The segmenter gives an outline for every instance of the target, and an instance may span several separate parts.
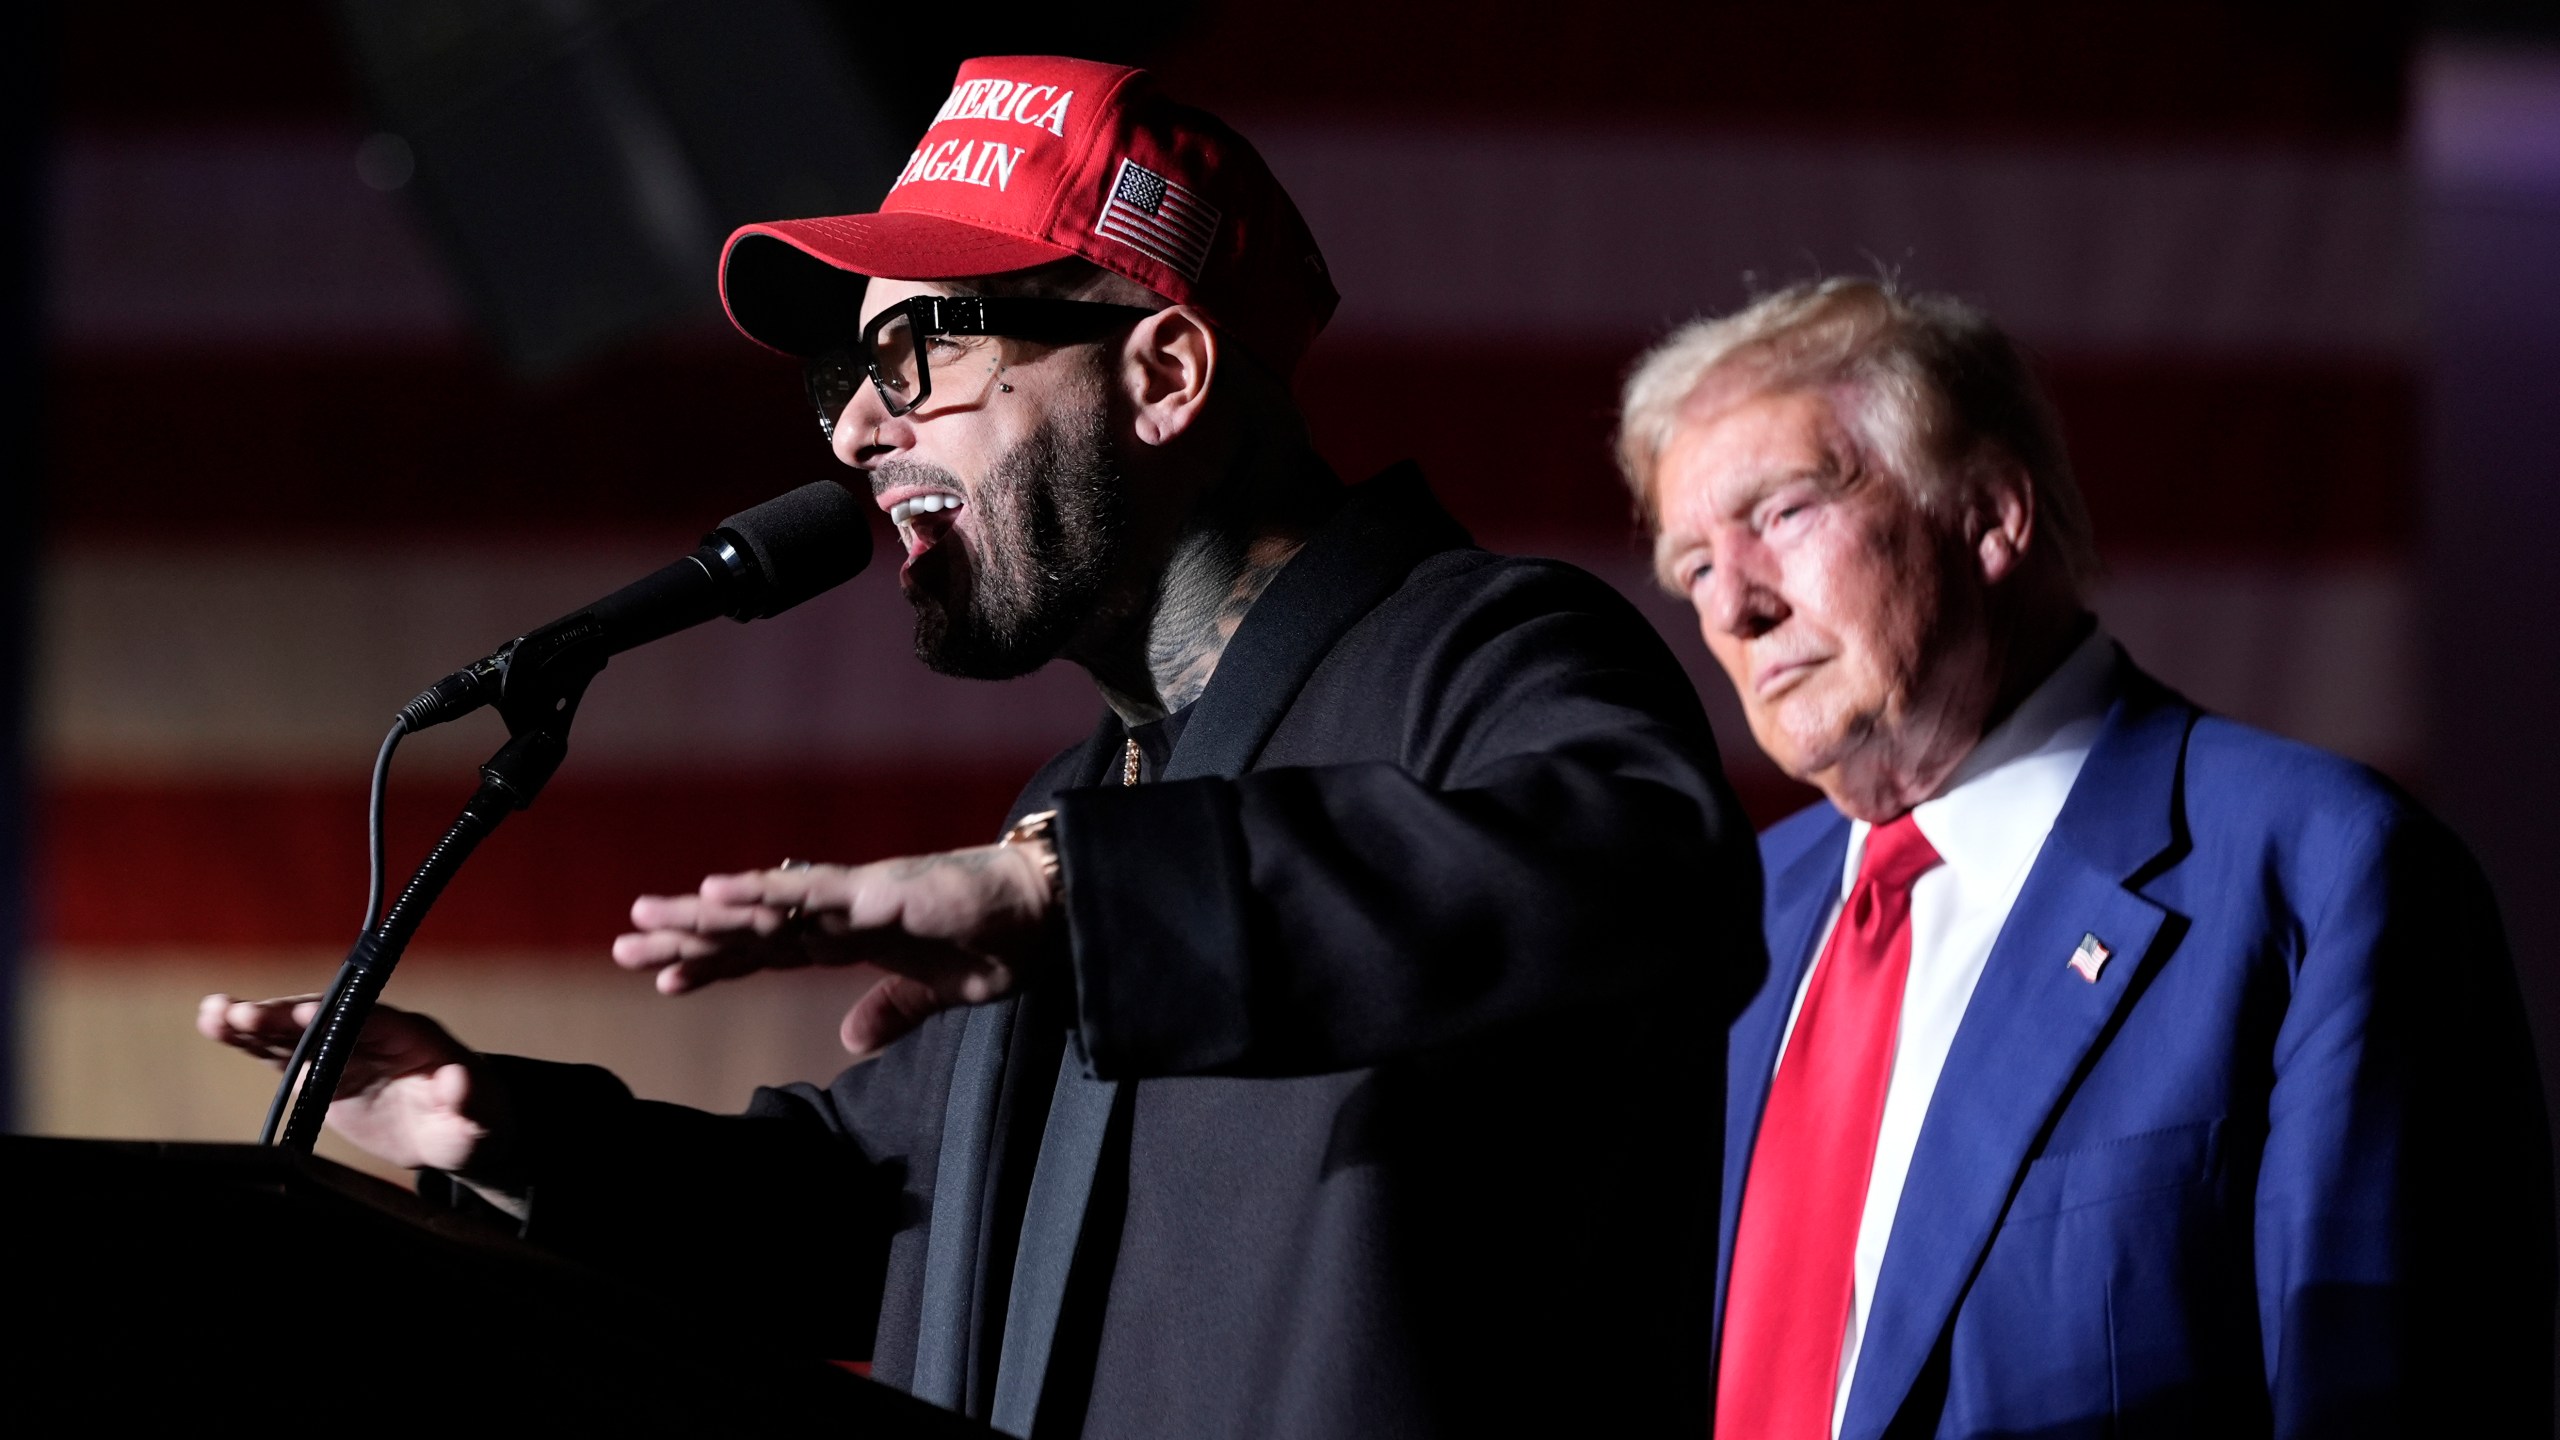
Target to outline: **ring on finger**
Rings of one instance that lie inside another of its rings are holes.
[[[814,862],[794,858],[786,857],[774,868],[783,871],[800,871],[814,868]],[[803,912],[803,905],[796,903],[784,910],[782,919],[786,925],[797,922]]]

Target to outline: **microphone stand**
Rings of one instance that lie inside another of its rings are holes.
[[[418,926],[463,862],[509,814],[529,807],[565,759],[569,730],[586,688],[607,663],[606,630],[590,613],[582,613],[514,640],[491,659],[500,689],[496,705],[511,736],[480,770],[481,784],[379,922],[352,948],[305,1035],[310,1062],[298,1077],[289,1063],[278,1094],[294,1096],[278,1147],[309,1155],[366,1020]]]

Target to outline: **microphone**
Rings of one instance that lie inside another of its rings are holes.
[[[720,524],[695,551],[557,621],[512,640],[485,658],[450,674],[409,701],[399,713],[410,733],[453,720],[506,698],[510,673],[528,655],[547,660],[571,647],[583,650],[599,668],[605,658],[723,616],[742,622],[774,616],[854,577],[871,561],[872,536],[862,502],[834,481],[817,481],[733,515]]]

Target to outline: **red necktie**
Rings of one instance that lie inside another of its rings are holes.
[[[1737,1221],[1719,1369],[1717,1440],[1830,1440],[1840,1354],[1853,1302],[1855,1249],[1890,1073],[1911,946],[1911,886],[1940,860],[1908,813],[1870,831],[1853,885],[1814,971],[1770,1088]]]

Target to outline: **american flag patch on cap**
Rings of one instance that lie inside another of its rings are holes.
[[[1132,161],[1124,159],[1110,196],[1095,225],[1096,233],[1128,245],[1172,268],[1187,279],[1197,280],[1217,231],[1222,213],[1187,189]]]

